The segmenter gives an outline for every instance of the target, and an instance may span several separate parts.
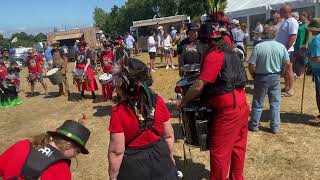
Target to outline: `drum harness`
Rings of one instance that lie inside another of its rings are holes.
[[[20,172],[19,176],[20,176],[26,180],[35,180],[39,179],[42,173],[50,166],[60,161],[66,161],[69,166],[70,166],[71,162],[71,160],[65,158],[61,152],[49,144],[47,146],[40,149],[33,148],[31,142],[30,144],[30,149],[28,155]],[[9,179],[10,180],[16,180],[20,179],[16,176]]]

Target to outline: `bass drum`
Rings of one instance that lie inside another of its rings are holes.
[[[49,70],[46,75],[49,79],[53,85],[61,84],[63,81],[63,77],[61,71],[59,71],[59,68],[54,68],[50,70]]]

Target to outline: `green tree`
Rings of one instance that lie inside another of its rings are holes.
[[[40,33],[38,34],[34,37],[34,41],[36,42],[40,42],[48,38],[47,37],[44,33]]]
[[[101,8],[96,7],[93,14],[94,18],[95,26],[103,30],[106,23],[107,13]]]

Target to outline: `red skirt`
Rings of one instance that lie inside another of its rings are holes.
[[[77,84],[78,86],[78,90],[79,92],[84,91],[94,91],[98,90],[98,86],[94,76],[94,74],[91,68],[92,67],[88,67],[86,73],[86,77],[85,81]],[[80,64],[76,66],[78,67],[76,68],[80,69],[84,69],[86,65],[84,64]]]

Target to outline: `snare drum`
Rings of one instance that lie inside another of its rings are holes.
[[[102,84],[107,84],[110,80],[112,78],[112,74],[106,73],[105,73],[99,76],[99,82]]]
[[[200,64],[185,64],[185,65],[181,67],[182,75],[184,77],[191,76],[195,74],[200,72]]]
[[[75,69],[77,70],[73,71],[73,80],[78,83],[81,82],[85,81],[84,80],[84,76],[85,78],[84,73],[84,69]]]
[[[176,83],[175,92],[181,94],[183,96],[184,96],[190,87],[195,83],[199,76],[199,73],[196,73],[196,74],[186,77],[184,77]]]

